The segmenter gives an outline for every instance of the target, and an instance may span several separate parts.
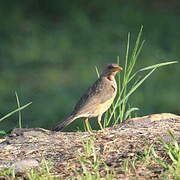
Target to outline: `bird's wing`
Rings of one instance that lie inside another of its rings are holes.
[[[101,104],[105,103],[105,102],[113,97],[116,93],[116,89],[115,84],[116,86],[115,82],[112,81],[105,77],[101,77],[89,88],[81,98],[76,105],[72,114],[76,114],[82,111],[90,109],[88,108],[94,106],[97,104]]]

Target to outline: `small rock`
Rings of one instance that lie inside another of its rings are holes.
[[[35,168],[39,167],[40,165],[40,164],[37,160],[33,159],[23,159],[25,160],[21,160],[16,162],[12,165],[13,169],[14,167],[15,173],[22,173],[28,170],[28,169]]]

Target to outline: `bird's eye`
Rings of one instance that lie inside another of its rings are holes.
[[[109,67],[108,65],[108,69],[112,69],[112,68],[111,64]]]

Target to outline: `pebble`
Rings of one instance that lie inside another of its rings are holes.
[[[33,159],[23,159],[25,160],[21,160],[16,162],[12,165],[13,169],[14,167],[15,173],[22,173],[32,168],[36,168],[40,166],[40,164],[37,160]]]

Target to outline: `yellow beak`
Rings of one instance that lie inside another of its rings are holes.
[[[123,70],[123,68],[119,66],[120,67],[115,67],[114,66],[113,71],[119,71]]]

